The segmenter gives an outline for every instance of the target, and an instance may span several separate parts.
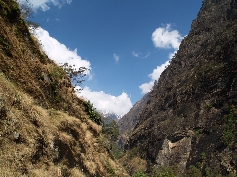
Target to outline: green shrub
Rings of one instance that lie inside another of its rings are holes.
[[[52,66],[50,70],[50,73],[51,77],[55,78],[56,79],[62,79],[64,75],[65,77],[66,73],[64,70],[62,70],[64,69],[58,66]]]
[[[155,175],[154,177],[176,177],[174,173],[173,175],[173,172],[165,171],[167,172],[160,173]]]
[[[148,177],[146,174],[140,171],[132,175],[132,177]]]
[[[6,38],[2,36],[0,36],[0,45],[2,45],[2,47],[1,47],[5,53],[9,56],[11,56],[12,45],[8,42]]]
[[[135,148],[131,149],[128,153],[128,157],[130,160],[139,155],[139,151],[138,148]]]
[[[84,104],[85,110],[87,113],[89,117],[89,119],[90,119],[94,122],[99,125],[103,125],[103,123],[102,116],[97,112],[92,103],[89,102],[91,101],[85,101]]]
[[[10,22],[15,22],[20,19],[21,12],[17,3],[15,2],[12,4],[14,5],[10,10],[8,9],[7,15]]]
[[[117,159],[118,159],[122,158],[125,154],[123,150],[119,145],[114,142],[111,142],[111,152],[113,156]]]
[[[154,174],[153,177],[176,177],[175,172],[175,171],[172,167],[168,166],[169,167],[159,167],[156,169]]]
[[[202,160],[205,160],[206,158],[206,153],[204,152],[203,151],[200,155]]]
[[[189,177],[189,176],[192,177],[202,177],[202,172],[197,168],[193,165],[191,165],[188,170],[186,176]]]
[[[105,123],[103,124],[102,133],[105,134],[105,135],[108,139],[112,141],[116,141],[119,135],[119,128],[116,122],[117,121],[112,120],[111,122],[107,123]]]
[[[236,133],[237,123],[237,109],[232,105],[229,111],[229,114],[225,116],[224,115],[225,122],[224,129],[221,139],[225,145],[229,145],[236,139],[237,131]]]

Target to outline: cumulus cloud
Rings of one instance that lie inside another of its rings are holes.
[[[171,30],[171,25],[167,23],[166,27],[162,27],[158,28],[153,32],[152,36],[152,40],[156,48],[173,48],[174,50],[174,52],[169,53],[168,59],[166,62],[154,69],[152,73],[147,76],[151,79],[150,82],[146,83],[143,84],[138,87],[142,90],[142,94],[146,94],[146,93],[150,92],[154,85],[154,82],[158,80],[161,74],[166,68],[169,64],[171,60],[175,55],[183,38],[179,33],[177,30]]]
[[[83,60],[77,53],[77,49],[73,50],[68,49],[64,44],[62,44],[54,38],[51,37],[47,31],[42,28],[38,28],[33,31],[34,36],[39,40],[42,45],[42,48],[49,57],[57,63],[60,64],[68,63],[70,65],[75,65],[75,69],[76,68],[84,67],[90,69],[90,62],[86,60]],[[88,70],[86,74],[87,74],[90,76],[91,76]]]
[[[154,71],[150,74],[149,75],[149,76],[153,81],[158,80],[161,74],[169,64],[170,61],[169,60],[167,61],[161,65],[159,66],[157,66],[157,68],[153,70]]]
[[[111,113],[115,113],[122,116],[128,112],[131,109],[132,105],[131,101],[127,93],[123,92],[119,96],[115,96],[108,94],[107,94],[102,91],[99,92],[91,91],[89,87],[85,87],[78,95],[83,97],[90,101],[98,110],[103,111],[108,111]]]
[[[142,92],[140,93],[145,94],[149,92],[150,92],[154,85],[154,81],[152,79],[150,82],[146,83],[143,84],[138,87],[140,88]]]
[[[174,57],[178,50],[176,50],[170,53],[169,54],[169,58],[170,60]]]
[[[181,41],[183,38],[179,33],[177,30],[172,30],[171,28],[171,24],[167,24],[166,27],[160,27],[155,30],[152,34],[152,40],[155,46],[155,47],[162,48],[175,48],[173,49],[177,50],[179,46]]]
[[[59,6],[57,7],[61,8],[63,4],[68,3],[66,4],[71,4],[72,0],[29,0],[29,1],[32,5],[34,9],[40,9],[44,11],[46,11],[50,9],[50,7],[49,7],[51,4],[55,6]],[[26,1],[24,0],[19,0],[20,3]]]
[[[77,53],[77,49],[73,50],[73,51],[69,49],[63,44],[59,42],[54,38],[50,37],[49,33],[45,30],[41,28],[37,28],[33,33],[38,39],[41,43],[43,49],[48,56],[57,63],[59,64],[63,63],[67,63],[71,65],[75,65],[76,68],[81,67],[91,68],[90,67],[90,62],[86,60],[83,60]],[[122,94],[118,96],[114,96],[109,94],[104,93],[103,91],[99,92],[92,91],[88,88],[90,87],[85,87],[78,95],[83,97],[91,101],[98,110],[104,111],[108,111],[111,113],[115,113],[122,116],[128,112],[132,106],[131,100],[127,94],[127,93],[122,92]],[[79,89],[81,88],[77,86],[75,89]],[[116,54],[114,55],[118,57]]]
[[[147,83],[145,83],[139,86],[140,90],[141,88],[142,94],[145,94],[151,91],[151,90],[154,85],[155,80],[158,80],[161,74],[169,64],[170,60],[167,61],[161,65],[159,66],[157,66],[157,68],[153,70],[153,72],[152,73],[148,75],[151,79],[151,81]]]
[[[119,60],[119,56],[114,53],[113,55],[116,62],[120,61]]]

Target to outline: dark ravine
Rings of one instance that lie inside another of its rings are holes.
[[[135,148],[139,148],[139,155],[153,166],[175,166],[184,174],[192,164],[205,176],[208,168],[215,174],[227,175],[229,173],[236,174],[237,166],[237,135],[236,131],[237,125],[237,113],[235,108],[237,105],[237,0],[205,0],[195,20],[193,21],[190,32],[181,43],[179,50],[168,67],[161,75],[158,83],[149,94],[149,98],[141,110],[138,118],[138,122],[130,135],[129,140],[125,147],[127,150]]]
[[[140,112],[146,104],[148,99],[149,99],[149,93],[146,93],[141,100],[135,103],[135,105],[131,108],[129,112],[121,118],[119,119],[117,123],[119,127],[119,131],[120,135],[119,137],[118,144],[122,149],[127,140],[129,135],[132,131],[134,127],[138,121],[138,119]]]
[[[136,124],[138,120],[139,114],[139,113],[143,108],[145,104],[146,106],[147,101],[149,98],[149,93],[146,93],[141,100],[135,103],[135,105],[131,108],[129,112],[120,119],[118,121],[119,128],[120,134],[122,134],[126,133],[126,132],[131,130]]]

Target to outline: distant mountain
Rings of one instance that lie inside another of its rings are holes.
[[[127,132],[131,131],[131,130],[136,124],[138,120],[139,114],[140,112],[146,104],[148,99],[149,99],[149,93],[146,93],[141,100],[135,103],[135,104],[130,110],[130,111],[121,118],[118,121],[118,123],[120,134],[123,134]]]
[[[122,116],[115,113],[111,113],[110,111],[99,111],[104,118],[104,120],[109,122],[113,120],[117,122],[118,122],[118,121],[121,117]]]
[[[135,103],[135,104],[130,110],[130,111],[121,118],[118,120],[119,132],[120,136],[119,137],[118,144],[122,149],[124,146],[124,145],[128,139],[129,134],[133,131],[132,130],[138,121],[139,116],[140,112],[146,104],[149,97],[149,93],[146,93],[141,100]]]
[[[120,124],[122,132],[127,131],[132,124],[133,120],[137,122],[133,130],[129,135],[129,140],[125,147],[128,150],[132,150],[137,149],[141,158],[147,161],[148,165],[147,172],[151,171],[162,166],[173,168],[178,174],[185,173],[189,176],[226,176],[231,173],[236,175],[237,167],[237,151],[236,147],[237,143],[237,42],[237,0],[205,0],[197,18],[193,21],[190,33],[183,40],[177,53],[166,70],[162,73],[158,82],[150,94],[143,106],[132,108],[130,111],[138,109],[128,118],[122,118]],[[129,122],[122,122],[126,119]]]

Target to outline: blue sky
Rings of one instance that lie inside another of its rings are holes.
[[[91,69],[82,86],[84,89],[79,95],[89,99],[98,109],[111,111],[121,115],[123,115],[146,93],[152,88],[154,81],[158,79],[160,74],[168,64],[173,53],[178,50],[179,45],[184,36],[187,35],[191,27],[192,20],[195,19],[202,4],[202,0],[167,0],[163,1],[155,0],[57,0],[29,0],[33,5],[35,12],[31,20],[40,24],[41,28],[35,31],[35,34],[43,45],[43,48],[50,58],[54,60],[58,63],[68,62],[74,64],[78,67],[85,66]]]

